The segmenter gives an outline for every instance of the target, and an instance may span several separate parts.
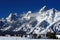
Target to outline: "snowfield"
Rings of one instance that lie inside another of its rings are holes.
[[[4,37],[0,36],[0,40],[60,40],[60,39],[30,39],[26,38],[22,37],[24,38],[18,37]]]

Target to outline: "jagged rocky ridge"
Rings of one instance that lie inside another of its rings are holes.
[[[25,14],[21,14],[19,15],[15,13],[16,14],[10,13],[10,15],[6,18],[4,18],[0,19],[0,34],[46,34],[48,32],[56,32],[56,34],[60,34],[60,11],[57,11],[57,10],[53,8],[48,10],[45,9],[46,6],[45,6],[42,8],[37,12],[33,13],[30,11],[29,11]]]

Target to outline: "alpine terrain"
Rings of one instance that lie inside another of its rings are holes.
[[[23,35],[28,36],[26,37],[33,38],[36,36],[32,37],[33,36],[31,35],[36,35],[37,33],[38,37],[40,34],[40,38],[47,38],[47,33],[51,32],[49,33],[55,33],[56,35],[60,35],[60,11],[59,11],[53,8],[52,9],[48,9],[47,11],[46,6],[45,6],[43,7],[37,12],[33,13],[30,11],[29,11],[26,13],[18,15],[17,13],[13,14],[15,13],[10,13],[10,15],[9,16],[5,18],[1,18],[0,21],[0,35],[7,35],[7,34],[12,36],[13,35],[21,35],[19,34]],[[30,37],[30,36],[31,36],[31,37]]]

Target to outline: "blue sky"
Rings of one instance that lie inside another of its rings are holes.
[[[60,10],[60,0],[0,0],[0,18],[5,17],[6,17],[10,14],[8,13],[19,13],[17,14],[21,13],[26,12],[30,10],[33,12],[35,12],[39,11],[39,9],[43,7],[45,4],[47,7],[47,9],[54,8],[58,10]]]

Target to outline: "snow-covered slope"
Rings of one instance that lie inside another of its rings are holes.
[[[26,14],[21,14],[19,15],[15,13],[14,15],[13,13],[10,13],[10,15],[8,17],[0,19],[0,31],[7,32],[7,31],[10,32],[11,31],[11,32],[18,32],[18,33],[21,33],[23,31],[23,32],[26,32],[26,34],[29,34],[32,33],[33,34],[35,33],[35,34],[43,34],[43,33],[47,33],[47,32],[56,32],[56,30],[58,31],[59,34],[59,31],[60,31],[60,23],[58,24],[58,26],[54,26],[55,25],[58,23],[58,21],[60,21],[60,11],[58,11],[56,9],[52,8],[52,9],[46,10],[45,8],[46,6],[45,6],[39,10],[38,12],[32,13],[31,11],[29,11]],[[58,30],[57,30],[58,27]],[[52,25],[53,25],[53,26]]]

